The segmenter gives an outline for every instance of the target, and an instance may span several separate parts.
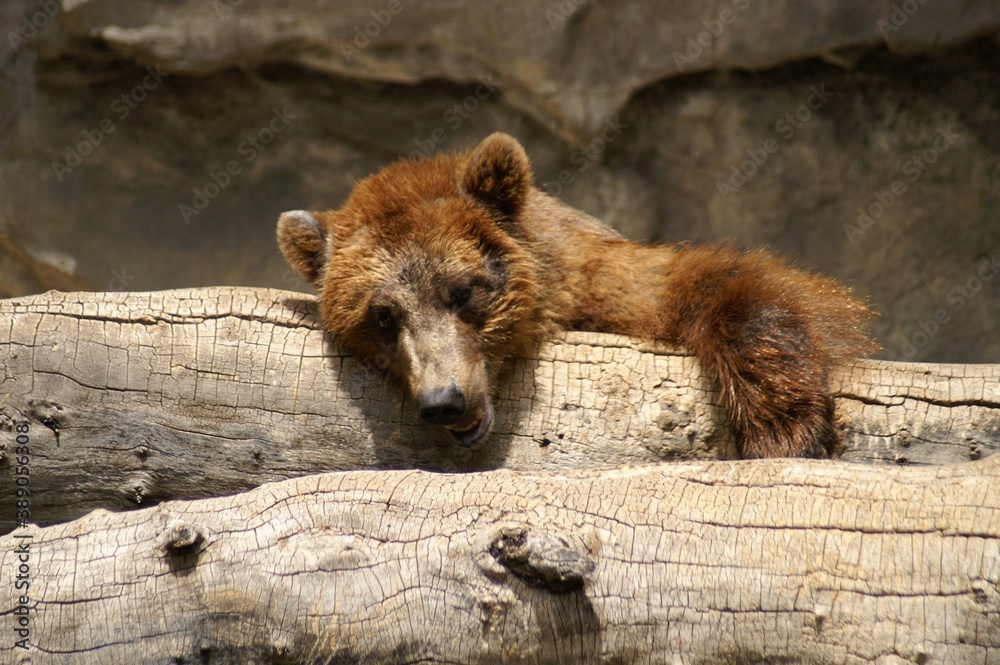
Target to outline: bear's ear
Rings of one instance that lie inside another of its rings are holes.
[[[508,134],[497,132],[484,139],[471,153],[461,178],[462,191],[508,218],[514,217],[519,211],[530,191],[533,181],[533,176],[529,160],[524,149],[519,142]]]
[[[306,282],[315,286],[324,269],[327,259],[327,237],[325,225],[316,219],[311,212],[298,210],[281,213],[277,227],[277,239],[279,247],[285,259],[299,274]]]

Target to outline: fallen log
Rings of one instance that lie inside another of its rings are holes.
[[[809,460],[691,463],[543,474],[502,470],[468,474],[431,473],[417,470],[340,472],[272,483],[236,496],[163,504],[143,510],[115,513],[100,510],[76,521],[46,528],[24,527],[0,539],[5,585],[23,577],[30,586],[0,602],[9,637],[0,642],[0,663],[28,655],[34,665],[181,663],[673,663],[1000,664],[1000,455],[982,461],[938,467],[880,467]]]
[[[32,521],[45,525],[73,519],[95,508],[128,509],[177,498],[199,498],[236,493],[267,482],[330,470],[412,468],[458,471],[494,469],[551,470],[610,467],[668,460],[730,458],[736,454],[717,393],[692,356],[666,346],[612,335],[569,333],[538,349],[536,357],[517,361],[500,386],[495,433],[479,451],[458,450],[435,428],[420,423],[415,408],[395,386],[342,351],[321,331],[312,297],[293,292],[230,287],[140,293],[48,293],[0,302],[0,453],[5,481],[0,484],[0,507],[15,502],[14,425],[30,425]],[[986,456],[1000,448],[1000,366],[912,364],[862,361],[841,368],[831,379],[844,446],[843,460],[898,464],[954,463]],[[14,528],[13,510],[0,513],[0,534]]]

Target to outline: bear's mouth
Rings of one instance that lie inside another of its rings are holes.
[[[470,411],[468,415],[457,423],[444,427],[455,444],[463,447],[472,448],[478,445],[490,432],[493,421],[493,411],[489,400],[485,400],[482,406]]]

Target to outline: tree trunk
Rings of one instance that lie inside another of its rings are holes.
[[[320,329],[313,298],[293,292],[224,287],[144,293],[50,293],[0,302],[0,357],[4,358],[0,386],[0,447],[11,482],[0,483],[0,505],[14,505],[16,463],[12,465],[15,423],[31,423],[31,520],[46,525],[75,518],[97,507],[116,509],[148,505],[167,499],[218,496],[243,491],[265,482],[331,470],[409,468],[445,470],[606,468],[662,460],[733,457],[734,449],[716,391],[691,357],[664,346],[611,335],[570,333],[539,349],[537,357],[516,362],[500,386],[494,436],[478,451],[461,450],[448,443],[438,429],[420,423],[414,407],[395,386],[338,349]],[[988,456],[1000,446],[1000,366],[910,364],[860,361],[837,371],[831,380],[842,430],[844,460],[895,463],[951,463]],[[0,534],[14,527],[11,511],[0,516]]]
[[[976,462],[938,467],[887,468],[808,460],[709,462],[536,474],[501,470],[472,474],[443,474],[412,470],[332,473],[273,483],[237,496],[181,502],[125,513],[98,511],[67,525],[24,528],[0,539],[5,586],[18,573],[31,583],[24,597],[1,602],[8,636],[0,643],[0,663],[30,653],[32,664],[251,663],[662,663],[999,664],[1000,653],[1000,455]],[[15,629],[25,631],[29,652],[17,647]]]

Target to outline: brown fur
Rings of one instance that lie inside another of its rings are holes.
[[[286,212],[279,222],[279,244],[289,263],[318,288],[323,321],[344,344],[402,381],[420,405],[425,419],[448,426],[457,443],[476,446],[489,431],[494,379],[502,364],[559,328],[611,332],[681,344],[693,352],[719,384],[743,457],[819,455],[834,445],[833,404],[826,385],[830,366],[843,359],[863,355],[875,349],[865,331],[870,312],[835,281],[792,268],[763,251],[745,253],[724,246],[640,245],[625,240],[595,220],[534,188],[529,160],[520,144],[505,134],[493,134],[468,153],[400,161],[360,182],[342,209],[318,213]]]

